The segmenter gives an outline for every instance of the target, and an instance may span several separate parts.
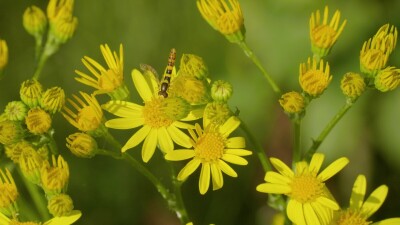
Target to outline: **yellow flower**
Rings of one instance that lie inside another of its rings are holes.
[[[8,61],[8,48],[7,44],[5,40],[0,39],[0,71],[7,65]]]
[[[85,158],[92,158],[96,153],[97,147],[97,143],[95,139],[91,136],[85,133],[76,133],[69,135],[66,140],[67,142],[66,146],[75,156]]]
[[[33,108],[29,110],[25,119],[26,124],[29,131],[34,134],[38,135],[46,133],[51,127],[51,125],[52,121],[50,116],[47,112],[40,108]]]
[[[68,216],[55,217],[43,223],[31,222],[20,222],[15,220],[11,220],[3,214],[0,211],[0,224],[3,225],[68,225],[72,224],[78,220],[81,217],[82,213],[78,210],[73,210]]]
[[[300,64],[299,77],[299,81],[300,85],[304,92],[308,94],[313,97],[317,97],[322,94],[332,80],[332,76],[330,74],[330,68],[327,62],[324,70],[324,63],[322,59],[318,62],[313,58],[311,63],[311,58],[308,58],[307,64],[305,63]],[[319,68],[317,67],[319,63]]]
[[[22,172],[25,177],[31,182],[35,184],[40,185],[41,178],[40,175],[40,170],[43,164],[43,159],[41,155],[39,155],[37,151],[36,151],[32,148],[25,148],[21,153],[19,159],[19,164]]]
[[[75,103],[72,99],[68,99],[68,101],[78,113],[73,112],[71,109],[66,106],[64,106],[62,114],[68,122],[74,126],[81,131],[86,132],[95,132],[99,128],[101,128],[103,116],[103,113],[99,104],[95,97],[83,92],[80,92],[81,96],[83,97],[84,101],[74,94],[73,97],[76,101]]]
[[[181,181],[185,180],[189,176],[201,165],[201,171],[199,181],[199,190],[201,194],[205,194],[209,188],[211,178],[214,191],[223,187],[223,173],[224,173],[232,177],[237,177],[237,174],[226,162],[232,163],[238,165],[247,165],[247,161],[242,156],[252,155],[252,152],[248,150],[244,150],[245,146],[245,139],[242,137],[228,137],[240,124],[239,118],[231,117],[221,126],[216,126],[205,124],[203,124],[204,129],[201,128],[199,124],[195,124],[195,132],[192,130],[189,131],[192,137],[192,141],[193,149],[180,149],[170,152],[165,155],[165,159],[173,161],[179,161],[189,159],[191,159],[179,173],[177,178]]]
[[[26,105],[23,102],[19,101],[11,101],[13,102],[9,102],[6,106],[4,112],[7,118],[8,119],[14,121],[22,121],[25,117],[27,113],[28,110]]]
[[[173,80],[167,92],[172,96],[180,97],[184,99],[189,103],[193,105],[199,105],[206,104],[210,100],[209,91],[209,82],[205,79],[199,79],[194,76],[187,74],[183,73],[179,73]]]
[[[232,95],[233,91],[232,85],[228,82],[222,80],[218,80],[214,82],[213,83],[211,87],[211,95],[214,101],[226,102],[229,100]]]
[[[9,120],[5,120],[0,122],[0,143],[4,145],[9,145],[17,142],[23,138],[24,130],[19,122]]]
[[[122,43],[120,46],[119,55],[114,51],[113,53],[107,44],[100,46],[101,51],[104,58],[106,62],[108,69],[105,68],[97,62],[91,58],[86,56],[81,60],[85,66],[91,72],[92,76],[77,70],[74,71],[80,76],[75,78],[79,82],[97,89],[94,93],[95,94],[109,93],[113,100],[121,100],[126,98],[129,94],[123,82],[123,48]],[[113,95],[120,93],[115,91],[121,88],[125,92],[121,92],[122,96],[115,96]]]
[[[391,28],[389,24],[384,24],[378,31],[374,36],[364,43],[362,48],[360,52],[360,68],[362,72],[367,74],[370,77],[374,77],[381,69],[385,67],[388,60],[390,54],[394,49],[396,45],[397,39],[397,29],[393,25]]]
[[[126,143],[121,150],[123,152],[138,145],[144,140],[142,151],[142,158],[144,162],[148,162],[153,155],[157,145],[164,152],[168,152],[172,151],[174,147],[173,142],[185,147],[191,147],[190,138],[178,128],[189,129],[192,125],[178,121],[181,120],[193,120],[199,118],[189,112],[189,104],[181,98],[173,97],[169,97],[165,98],[158,95],[159,90],[157,81],[154,76],[147,76],[148,73],[143,74],[135,68],[132,72],[132,78],[135,86],[141,97],[144,101],[144,106],[139,105],[131,102],[123,101],[111,101],[101,107],[114,115],[121,117],[109,120],[105,123],[106,127],[117,129],[129,129],[141,127]]]
[[[46,161],[41,169],[41,175],[42,187],[46,194],[48,198],[61,193],[65,192],[67,188],[69,179],[69,168],[67,163],[60,154],[57,159],[53,154],[52,156],[52,162],[50,163]]]
[[[20,160],[21,155],[23,151],[37,151],[33,148],[32,144],[24,140],[21,141],[14,144],[8,145],[7,145],[5,149],[5,152],[8,158],[9,158],[16,164],[18,164]]]
[[[351,72],[347,72],[344,76],[341,81],[341,89],[344,95],[349,98],[354,99],[358,98],[364,91],[366,87],[366,85],[364,81],[364,78],[360,75],[356,73]]]
[[[324,14],[321,22],[321,18],[320,11],[318,10],[314,13],[311,14],[310,23],[310,34],[312,49],[313,53],[320,58],[324,57],[328,54],[342,32],[347,21],[345,19],[342,23],[339,28],[340,13],[337,9],[334,14],[329,24],[328,23],[328,6],[326,6],[324,10]]]
[[[229,0],[228,2],[224,0],[197,0],[197,6],[201,14],[206,21],[216,30],[223,34],[230,42],[235,43],[242,42],[245,38],[245,33],[244,20],[239,2],[236,0]]]
[[[0,169],[0,208],[4,209],[5,210],[1,212],[7,211],[6,212],[11,215],[15,215],[18,211],[17,204],[16,206],[16,202],[18,195],[18,191],[15,183],[12,176],[8,169],[5,169],[5,173],[4,171]]]
[[[280,105],[281,105],[285,112],[290,113],[299,113],[303,111],[305,107],[305,100],[303,96],[300,93],[293,91],[291,92],[290,92],[283,94],[279,100]]]
[[[59,43],[64,43],[70,38],[71,38],[76,28],[78,23],[77,18],[72,16],[73,7],[74,3],[74,0],[50,0],[47,9],[47,15],[49,19],[50,25],[50,31],[54,36],[55,40]]]
[[[33,36],[41,37],[43,34],[45,30],[47,24],[47,20],[45,15],[43,11],[39,8],[38,7],[33,5],[33,6],[27,8],[24,13],[23,16],[23,25],[26,31]]]
[[[394,67],[386,67],[386,68],[380,71],[379,72],[376,76],[374,80],[375,88],[382,92],[386,92],[392,90],[393,90],[399,86],[400,82],[400,69],[398,69]]]
[[[74,207],[73,202],[70,196],[66,194],[60,194],[53,196],[48,200],[48,204],[47,208],[48,208],[50,213],[54,216],[60,217],[63,216],[69,215],[72,211]]]
[[[53,87],[49,89],[48,89],[44,92],[42,97],[40,101],[40,106],[47,111],[53,114],[60,111],[64,105],[65,103],[65,93],[63,89],[59,87]]]
[[[32,79],[34,80],[27,80],[22,83],[20,90],[20,97],[23,102],[31,108],[38,106],[40,99],[42,95],[42,91],[43,89],[41,84],[39,81]]]
[[[320,153],[315,153],[312,158],[309,164],[305,161],[297,162],[293,171],[279,159],[275,158],[270,158],[271,163],[279,172],[270,171],[266,173],[265,178],[266,183],[257,186],[257,191],[265,193],[288,195],[289,199],[286,212],[290,220],[297,225],[318,224],[325,225],[332,219],[333,214],[333,210],[338,210],[339,206],[332,198],[324,182],[336,174],[348,164],[349,160],[343,157],[330,164],[326,169],[319,173],[321,167],[324,159],[324,155]]]
[[[342,209],[336,213],[334,218],[329,225],[382,225],[391,225],[400,224],[400,218],[392,218],[373,223],[372,221],[368,221],[368,218],[372,216],[382,205],[386,197],[388,192],[388,188],[386,185],[382,185],[375,189],[368,198],[364,201],[365,196],[366,192],[366,186],[367,182],[364,175],[359,175],[356,180],[353,187],[350,202],[349,208],[346,209]]]
[[[229,108],[228,104],[225,102],[212,102],[207,104],[204,110],[204,114],[203,119],[204,120],[206,124],[221,125],[223,125],[233,114]]]
[[[185,73],[191,76],[193,76],[199,79],[202,79],[207,78],[208,74],[208,69],[205,63],[202,58],[196,55],[192,54],[183,54],[181,58],[180,63],[179,73]]]

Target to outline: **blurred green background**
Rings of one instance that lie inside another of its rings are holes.
[[[223,79],[232,83],[235,91],[230,103],[232,109],[238,108],[243,119],[270,156],[278,157],[289,164],[291,155],[291,127],[290,122],[277,103],[278,96],[274,94],[258,70],[237,46],[231,44],[204,21],[197,10],[195,0],[178,1],[144,0],[76,0],[74,15],[80,20],[75,35],[46,63],[41,80],[44,87],[61,86],[66,90],[67,96],[83,91],[91,92],[93,90],[75,81],[75,69],[86,71],[80,60],[86,55],[105,65],[98,47],[106,42],[113,49],[117,50],[120,43],[124,44],[125,78],[134,100],[139,100],[130,78],[130,71],[141,63],[152,65],[160,73],[165,68],[169,49],[177,48],[178,59],[182,53],[192,53],[200,56],[207,62],[212,80]],[[298,66],[311,55],[310,49],[308,24],[310,13],[329,4],[331,15],[337,8],[348,21],[344,31],[327,59],[334,79],[324,95],[312,102],[307,110],[302,129],[302,146],[306,149],[346,100],[338,87],[343,74],[350,71],[359,72],[359,52],[363,43],[376,32],[381,25],[388,23],[400,27],[400,1],[394,0],[303,1],[289,0],[241,0],[245,20],[247,43],[259,57],[262,63],[284,91],[300,90],[298,83]],[[342,156],[350,158],[350,164],[329,182],[338,201],[343,205],[347,205],[353,183],[358,173],[366,174],[368,182],[368,193],[381,184],[389,185],[389,195],[383,206],[373,218],[378,219],[400,216],[400,137],[400,92],[379,93],[373,90],[367,92],[338,124],[319,149],[327,155],[326,164]],[[65,137],[76,131],[61,115],[56,115],[54,123],[58,145],[69,164],[71,173],[69,193],[73,197],[75,208],[83,211],[83,217],[75,224],[115,224],[128,225],[179,224],[175,216],[168,208],[153,186],[141,175],[126,163],[101,156],[88,160],[75,157],[65,148]],[[268,224],[274,212],[266,204],[266,195],[256,192],[254,187],[263,182],[264,173],[257,159],[255,155],[248,157],[249,165],[245,167],[234,167],[240,176],[235,179],[225,176],[225,184],[221,191],[209,191],[204,197],[199,194],[197,184],[199,175],[198,171],[183,184],[183,195],[189,214],[196,225],[214,223],[219,225]],[[34,4],[45,10],[47,4],[46,0],[30,0],[12,1],[0,0],[0,38],[7,40],[10,56],[5,76],[0,82],[0,111],[10,101],[19,99],[20,83],[32,76],[34,67],[34,40],[24,30],[22,24],[22,14],[27,6]],[[148,167],[162,178],[166,166],[160,153],[156,152]],[[391,56],[389,65],[400,66],[400,52],[397,48]],[[134,131],[114,132],[123,144]],[[140,158],[140,149],[130,151],[135,157]],[[180,169],[184,165],[176,163]]]

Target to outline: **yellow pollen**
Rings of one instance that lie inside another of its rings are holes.
[[[336,222],[337,225],[368,225],[372,223],[373,222],[369,222],[365,220],[367,219],[358,212],[355,212],[351,210],[348,210],[346,211],[341,212]]]
[[[144,123],[154,128],[165,127],[166,127],[170,125],[175,121],[168,117],[168,116],[163,109],[163,98],[154,98],[150,101],[146,102],[143,108]]]
[[[323,190],[324,184],[312,174],[300,174],[302,175],[297,175],[293,180],[291,184],[292,191],[290,195],[290,197],[296,200],[301,203],[306,203],[313,202],[315,201],[317,197],[319,197],[323,195]]]
[[[195,146],[195,157],[202,159],[202,161],[207,162],[214,162],[223,157],[225,146],[225,139],[218,133],[204,133],[203,135],[199,137]]]

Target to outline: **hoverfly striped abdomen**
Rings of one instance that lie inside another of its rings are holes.
[[[167,91],[170,84],[171,76],[175,63],[176,55],[176,50],[173,48],[172,48],[169,55],[167,67],[162,81],[160,85],[160,90],[157,95],[161,95],[165,98],[169,96],[168,95]]]

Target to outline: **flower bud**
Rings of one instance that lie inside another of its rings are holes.
[[[24,131],[20,123],[16,121],[7,120],[3,120],[5,121],[0,122],[0,143],[4,145],[9,145],[17,142],[22,139],[24,135]]]
[[[220,80],[213,82],[211,89],[211,96],[215,101],[220,102],[227,102],[231,96],[233,91],[232,85],[229,82],[221,80]]]
[[[290,92],[283,94],[279,100],[279,102],[282,107],[286,113],[299,113],[303,111],[305,107],[305,100],[303,96],[300,93],[293,91],[291,92]]]
[[[208,69],[205,63],[202,58],[196,55],[190,54],[183,54],[180,63],[180,68],[179,73],[189,74],[187,75],[193,76],[199,79],[202,79],[207,78],[208,74]]]
[[[63,159],[61,155],[59,155],[57,161],[55,156],[53,154],[52,159],[52,164],[46,161],[41,169],[41,175],[42,187],[45,192],[50,198],[55,195],[59,194],[64,193],[67,189],[69,178],[69,168],[67,162]]]
[[[36,6],[32,6],[27,8],[24,13],[23,16],[23,25],[26,31],[33,36],[37,37],[41,37],[43,34],[45,30],[47,23],[47,19],[44,13],[41,9]]]
[[[23,102],[31,108],[38,106],[40,98],[41,98],[42,94],[42,85],[36,80],[27,80],[23,82],[20,89],[20,97]]]
[[[379,72],[376,76],[374,80],[375,85],[376,89],[377,89],[382,92],[385,92],[396,89],[400,83],[400,69],[398,69],[394,67],[387,67]]]
[[[34,184],[39,185],[41,181],[40,172],[40,170],[43,164],[43,160],[39,154],[32,148],[27,148],[22,151],[20,156],[19,159],[19,163],[22,173],[28,180]]]
[[[27,106],[21,101],[12,101],[7,104],[4,111],[5,113],[6,118],[13,121],[20,121],[24,120],[28,110]]]
[[[7,157],[11,159],[15,164],[18,164],[20,160],[21,155],[23,151],[35,151],[35,150],[32,145],[28,142],[24,140],[21,141],[14,144],[8,145],[5,148],[5,152]]]
[[[47,112],[40,108],[33,108],[29,110],[25,120],[28,130],[32,133],[37,135],[46,133],[51,127],[51,125],[52,121],[50,116]]]
[[[67,144],[66,145],[67,147],[75,156],[85,158],[92,158],[96,153],[97,148],[97,143],[95,139],[91,136],[89,134],[83,133],[76,133],[69,135],[66,140]]]
[[[300,70],[299,81],[300,85],[304,92],[315,98],[321,95],[328,86],[332,79],[330,72],[329,64],[327,62],[324,70],[324,61],[320,59],[318,63],[316,59],[313,59],[308,58],[307,64],[305,63],[300,64]]]
[[[3,70],[6,65],[7,65],[8,61],[8,48],[7,44],[5,40],[0,39],[0,71]]]
[[[350,72],[345,74],[341,81],[341,86],[340,86],[343,93],[343,94],[349,98],[354,99],[358,98],[364,91],[366,87],[366,85],[362,76],[356,73],[355,73]]]
[[[66,194],[61,194],[53,196],[49,199],[47,207],[50,213],[55,217],[59,217],[69,215],[72,211],[74,207],[73,202],[70,196]]]
[[[169,91],[170,95],[180,97],[184,99],[189,103],[193,105],[206,104],[209,100],[209,85],[206,79],[199,79],[194,76],[187,74],[183,73],[179,73],[179,74],[172,82],[170,86]]]
[[[204,124],[208,124],[217,125],[215,126],[223,125],[233,114],[229,108],[228,104],[225,102],[212,102],[207,104],[204,111],[204,116],[203,120],[205,121]]]
[[[44,109],[52,114],[56,114],[55,113],[60,111],[64,105],[65,103],[65,94],[63,89],[59,87],[53,87],[49,89],[48,89],[44,92],[40,101],[40,106]]]
[[[16,202],[18,195],[18,191],[15,183],[12,176],[8,169],[5,169],[5,173],[4,171],[0,169],[0,200],[0,209],[1,207],[3,213],[11,215],[14,215],[18,212],[18,208]]]

